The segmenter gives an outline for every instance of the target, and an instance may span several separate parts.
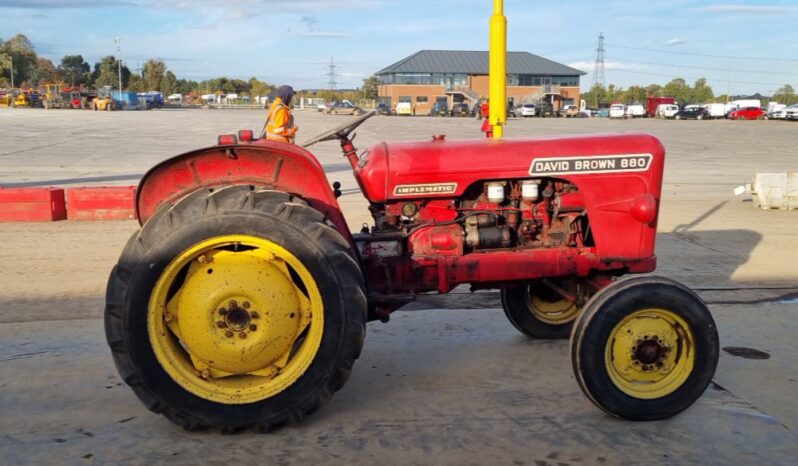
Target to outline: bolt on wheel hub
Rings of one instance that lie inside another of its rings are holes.
[[[643,364],[653,364],[658,361],[659,361],[662,355],[662,349],[656,341],[648,340],[638,346],[635,352],[635,358]]]
[[[224,320],[219,322],[223,323],[223,327],[228,328],[235,332],[239,332],[249,328],[252,320],[252,316],[246,309],[239,307],[233,307],[235,302],[236,301],[231,301],[231,308],[224,313]]]

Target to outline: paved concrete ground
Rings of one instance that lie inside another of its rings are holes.
[[[798,212],[763,212],[730,192],[757,171],[797,169],[798,124],[788,122],[548,120],[512,120],[508,136],[643,130],[661,137],[668,152],[658,248],[660,273],[688,283],[709,303],[721,335],[721,345],[748,347],[768,352],[770,359],[752,361],[723,352],[713,385],[694,407],[672,420],[652,423],[630,423],[609,418],[593,407],[579,392],[569,367],[566,342],[527,341],[504,320],[496,293],[429,298],[413,305],[415,312],[399,312],[389,324],[369,323],[366,347],[349,382],[324,409],[299,426],[285,428],[266,436],[247,433],[230,437],[211,432],[187,434],[144,409],[117,376],[104,340],[100,318],[105,278],[128,236],[136,230],[135,222],[0,224],[0,457],[3,464],[211,463],[458,464],[794,464],[798,449],[798,405],[793,396],[798,387],[797,326],[798,298]],[[70,112],[0,109],[0,186],[111,184],[133,184],[151,165],[171,155],[214,142],[215,134],[262,125],[263,112],[233,111]],[[380,140],[426,139],[435,132],[452,138],[473,136],[479,127],[475,120],[377,117],[358,130],[357,144],[363,148]],[[344,183],[343,209],[352,229],[368,219],[363,202],[334,142],[314,147],[330,178]],[[346,119],[300,112],[301,140]]]

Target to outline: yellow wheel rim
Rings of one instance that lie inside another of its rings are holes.
[[[323,330],[323,305],[320,292],[310,272],[291,252],[268,240],[246,235],[226,235],[208,239],[192,246],[171,261],[161,274],[151,294],[148,309],[148,329],[150,342],[158,361],[175,382],[191,393],[204,399],[226,404],[245,404],[267,399],[283,391],[297,381],[310,366],[320,347]]]
[[[527,289],[527,306],[530,312],[540,321],[553,325],[562,325],[572,321],[576,318],[580,310],[576,303],[570,301],[558,295],[552,290],[546,289],[544,284],[539,286],[531,287]],[[576,292],[578,287],[568,285],[569,291]]]
[[[654,399],[666,396],[678,389],[692,373],[695,361],[695,339],[687,323],[679,315],[664,309],[643,309],[629,315],[614,328],[606,345],[605,362],[610,379],[620,390],[630,396],[641,399]]]

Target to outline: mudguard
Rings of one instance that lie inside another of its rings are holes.
[[[235,185],[251,185],[264,189],[272,189],[299,196],[325,215],[350,244],[354,244],[348,227],[321,165],[311,153],[299,146],[277,142],[261,140],[251,143],[213,146],[185,153],[169,159],[157,165],[147,172],[140,182],[137,192],[136,205],[137,218],[142,225],[162,206],[171,205],[184,196],[199,189]]]

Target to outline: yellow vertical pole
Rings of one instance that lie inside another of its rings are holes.
[[[503,127],[506,123],[506,108],[507,104],[506,93],[506,32],[507,22],[503,12],[503,0],[494,0],[494,10],[490,20],[489,82],[489,122],[493,127],[493,139],[501,139],[503,135]]]

